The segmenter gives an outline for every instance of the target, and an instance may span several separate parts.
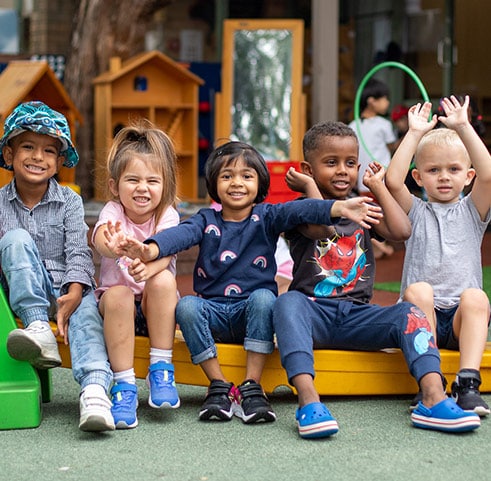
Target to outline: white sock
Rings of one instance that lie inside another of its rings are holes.
[[[165,363],[171,364],[172,362],[172,356],[173,352],[171,348],[170,350],[164,349],[160,349],[151,347],[150,350],[150,364],[154,364],[160,361],[167,362]]]
[[[136,384],[136,378],[134,370],[134,368],[132,368],[127,370],[116,372],[114,372],[113,375],[114,382],[119,383],[123,382],[131,384]]]

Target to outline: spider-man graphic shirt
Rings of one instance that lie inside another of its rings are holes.
[[[286,237],[290,244],[290,251],[294,261],[293,280],[289,290],[297,290],[313,298],[342,298],[349,299],[368,304],[372,296],[375,267],[370,231],[347,219],[341,219],[332,229],[332,234],[329,238],[318,240],[310,240],[295,230],[286,233]]]

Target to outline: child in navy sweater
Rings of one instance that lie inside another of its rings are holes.
[[[275,251],[278,238],[281,233],[303,223],[332,224],[332,218],[347,217],[365,227],[378,222],[381,216],[380,209],[368,203],[370,198],[357,198],[339,201],[308,199],[273,205],[262,203],[268,193],[270,178],[264,159],[252,146],[241,142],[229,142],[213,151],[206,164],[206,182],[210,197],[222,205],[221,212],[211,208],[204,208],[177,226],[158,233],[142,243],[125,235],[117,224],[110,226],[106,242],[116,251],[134,260],[128,271],[136,276],[142,263],[177,253],[198,244],[200,248],[194,271],[194,289],[198,296],[186,296],[179,301],[176,311],[176,323],[180,326],[191,355],[192,362],[200,365],[211,383],[204,403],[199,414],[201,420],[213,419],[230,420],[234,414],[247,423],[275,421],[276,417],[260,384],[261,375],[267,357],[274,349],[272,313],[277,294]],[[247,354],[245,381],[237,387],[227,380],[222,371],[217,356],[216,342],[243,344]]]

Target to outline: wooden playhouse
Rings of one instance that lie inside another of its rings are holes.
[[[15,60],[10,62],[0,76],[0,114],[0,136],[3,135],[3,129],[4,121],[19,103],[38,100],[43,102],[66,117],[69,125],[73,142],[76,143],[76,126],[82,122],[82,117],[67,92],[46,61]],[[62,167],[58,176],[60,183],[75,187],[75,169]],[[0,168],[0,187],[11,181],[12,173],[4,169]]]
[[[123,62],[117,57],[111,58],[109,70],[94,79],[95,91],[94,95],[95,189],[95,199],[105,200],[107,179],[106,166],[106,156],[115,133],[134,119],[142,117],[149,120],[167,133],[174,142],[178,158],[178,195],[185,200],[196,200],[198,196],[198,90],[203,80],[175,61],[157,50],[140,54]]]

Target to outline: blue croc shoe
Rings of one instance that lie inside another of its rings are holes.
[[[481,424],[479,415],[472,412],[467,412],[463,410],[451,398],[447,398],[429,409],[420,402],[417,407],[411,414],[411,419],[414,426],[419,428],[436,430],[440,431],[457,433],[471,431],[478,428]]]
[[[322,402],[314,402],[306,405],[296,410],[296,419],[300,436],[303,438],[320,438],[330,436],[338,432],[339,428],[337,421],[334,419],[329,410]]]
[[[112,413],[116,429],[127,429],[136,427],[138,424],[137,416],[138,398],[138,390],[136,385],[123,382],[114,385],[111,390],[112,402],[111,413]]]
[[[180,405],[180,401],[174,378],[174,368],[173,364],[162,362],[164,361],[160,361],[150,365],[146,381],[150,391],[148,403],[151,407],[158,408],[178,408]]]

